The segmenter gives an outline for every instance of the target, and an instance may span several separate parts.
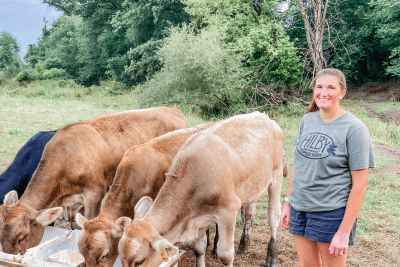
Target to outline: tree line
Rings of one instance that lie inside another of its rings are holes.
[[[135,90],[145,98],[142,105],[178,103],[195,106],[205,113],[220,112],[239,105],[241,100],[262,105],[263,99],[255,88],[259,86],[269,87],[273,90],[308,90],[308,81],[320,68],[331,67],[342,69],[351,83],[359,84],[372,81],[397,80],[400,76],[400,2],[389,0],[232,0],[228,1],[218,0],[99,0],[95,1],[77,0],[41,0],[64,14],[50,25],[45,19],[41,37],[35,44],[30,44],[24,60],[30,66],[17,75],[19,80],[55,78],[70,78],[81,84],[89,86],[107,79],[119,81],[129,87],[135,86]],[[22,70],[23,66],[15,55],[20,49],[9,33],[3,31],[0,36],[0,70]]]

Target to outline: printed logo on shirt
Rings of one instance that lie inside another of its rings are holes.
[[[329,136],[325,134],[315,132],[308,134],[301,138],[301,140],[297,143],[296,148],[299,153],[308,158],[315,159],[322,159],[327,157],[331,155],[335,155],[335,148],[337,147]]]

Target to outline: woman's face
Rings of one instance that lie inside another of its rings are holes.
[[[316,81],[316,84],[314,90],[314,99],[316,103],[320,109],[329,109],[335,107],[339,107],[339,103],[341,98],[345,95],[346,91],[342,90],[338,79],[336,76],[328,75],[319,77]]]

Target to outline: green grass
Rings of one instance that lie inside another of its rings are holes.
[[[374,171],[377,171],[383,169],[388,168],[393,161],[392,159],[387,158],[384,156],[378,153],[374,153],[375,161],[376,161],[376,165],[374,169]]]
[[[341,102],[343,106],[364,122],[368,128],[370,133],[371,139],[373,143],[385,145],[400,149],[400,127],[394,122],[383,122],[376,118],[369,117],[363,106],[367,106],[364,102],[359,100],[356,101],[352,100],[344,100]]]
[[[380,114],[385,114],[391,111],[385,106],[386,107],[378,106],[380,107],[375,107],[374,109],[375,113]]]
[[[385,266],[400,266],[400,258],[398,254],[400,241],[400,175],[396,174],[386,174],[373,176],[369,178],[368,188],[364,199],[363,206],[358,218],[357,235],[366,241],[374,244],[376,253],[386,260]]]

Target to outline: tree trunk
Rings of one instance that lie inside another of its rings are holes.
[[[309,54],[311,55],[311,59],[313,63],[313,77],[319,71],[327,67],[327,64],[324,58],[322,45],[323,41],[325,27],[326,17],[326,13],[328,5],[329,0],[325,0],[325,2],[323,5],[323,0],[310,0],[313,6],[314,14],[314,29],[311,25],[308,17],[304,7],[303,0],[298,0],[299,7],[301,12],[305,27],[306,34],[309,50]],[[322,7],[324,7],[324,11],[322,13]]]

